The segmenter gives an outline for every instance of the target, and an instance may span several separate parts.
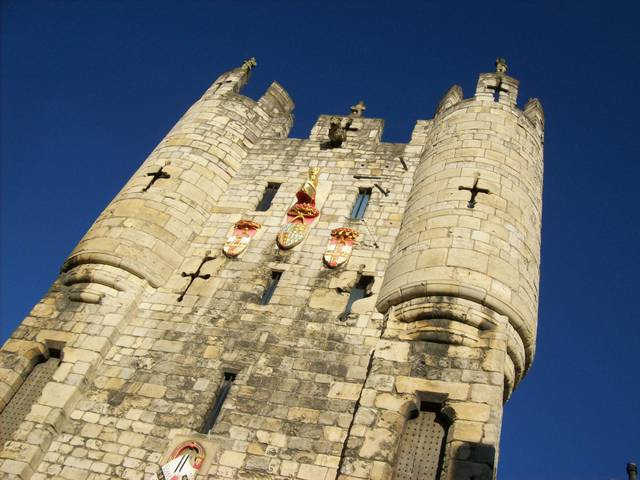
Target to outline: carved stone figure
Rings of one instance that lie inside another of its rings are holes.
[[[241,68],[246,71],[250,71],[257,66],[257,63],[255,57],[251,57],[243,62]]]
[[[495,64],[496,62],[496,73],[502,74],[507,72],[507,66],[506,59],[502,58],[497,58]]]
[[[351,118],[344,120],[339,117],[333,117],[330,119],[329,138],[329,142],[331,147],[335,148],[340,147],[342,143],[346,140],[348,127],[350,126],[352,122]]]
[[[350,107],[351,112],[349,116],[352,117],[361,117],[363,116],[363,112],[366,110],[366,106],[363,100],[361,100],[355,105]]]

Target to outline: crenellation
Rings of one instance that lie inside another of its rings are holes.
[[[349,121],[349,125],[345,127],[346,131],[346,139],[344,144],[338,148],[352,150],[357,149],[359,143],[380,143],[384,127],[384,120],[359,117],[338,117],[327,115],[321,115],[312,129],[309,138],[310,141],[320,142],[320,148],[330,149],[331,147],[326,144],[329,138],[330,123],[333,118],[339,118],[342,122]]]

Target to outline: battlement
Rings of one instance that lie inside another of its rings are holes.
[[[435,110],[435,118],[462,102],[478,102],[503,106],[518,109],[517,104],[519,81],[507,75],[507,65],[505,59],[496,59],[496,72],[480,73],[473,98],[465,99],[462,89],[459,85],[452,86],[443,96]],[[364,118],[365,104],[361,102],[351,107],[349,115],[320,115],[310,132],[309,140],[322,143],[331,148],[329,139],[332,129],[341,137],[340,146],[367,142],[381,143],[384,127],[384,119]],[[266,130],[265,137],[285,138],[290,130],[293,121],[292,112],[295,104],[288,93],[279,83],[274,81],[258,102],[258,106],[273,119],[279,119]],[[213,96],[223,98],[232,93],[238,95],[249,80],[251,71],[256,65],[255,59],[249,59],[240,66],[221,75],[206,92],[203,99]],[[544,127],[544,117],[541,104],[536,98],[528,102],[523,111],[541,137]],[[246,101],[254,102],[246,97],[241,98]],[[339,143],[335,143],[332,148],[336,148]]]
[[[269,87],[263,96],[259,99],[258,104],[262,109],[273,117],[290,114],[294,109],[295,105],[288,93],[279,83],[274,81]]]
[[[519,85],[519,81],[506,75],[499,73],[485,73],[480,75],[478,80],[475,94],[475,98],[482,101],[493,102],[497,102],[501,104],[513,107],[517,106],[517,98]]]
[[[378,119],[359,117],[354,118],[350,117],[326,115],[321,115],[313,127],[309,136],[309,140],[322,143],[328,145],[332,120],[340,123],[340,128],[344,128],[345,139],[341,146],[346,148],[350,145],[356,145],[360,143],[380,143],[384,128],[384,119]]]
[[[517,105],[519,83],[517,79],[506,75],[507,66],[505,59],[496,59],[496,72],[480,73],[474,96],[468,99],[464,98],[462,89],[458,84],[451,87],[443,96],[436,109],[435,117],[438,117],[463,102],[479,102],[483,104],[503,106],[523,113],[525,118],[530,121],[531,125],[539,137],[543,138],[544,128],[544,115],[541,103],[538,99],[530,99],[521,110]]]
[[[239,94],[249,80],[252,69],[257,65],[255,58],[251,58],[245,61],[244,61],[242,65],[227,72],[218,77],[216,81],[211,86],[207,91],[204,96],[205,97],[212,95],[220,96],[231,92],[234,93]]]

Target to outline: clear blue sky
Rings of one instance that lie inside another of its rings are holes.
[[[521,80],[520,105],[530,97],[540,97],[546,113],[546,134],[542,274],[538,350],[532,370],[506,406],[501,449],[500,478],[521,480],[538,479],[586,480],[623,479],[626,461],[640,461],[640,393],[638,367],[640,328],[639,234],[640,140],[638,80],[640,76],[639,1],[507,2],[245,1],[241,2],[50,1],[2,1],[1,6],[1,286],[1,339],[5,339],[52,283],[64,259],[101,211],[177,119],[220,73],[255,55],[259,64],[245,93],[255,98],[276,78],[296,101],[294,137],[305,137],[320,113],[343,113],[361,97],[368,104],[367,115],[386,119],[385,141],[406,142],[416,119],[430,118],[442,94],[456,82],[471,96],[479,72],[492,71],[495,57],[507,57],[512,75]]]

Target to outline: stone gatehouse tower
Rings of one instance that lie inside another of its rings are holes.
[[[447,91],[431,120],[418,121],[408,144],[381,143],[383,120],[366,118],[362,101],[345,116],[320,116],[308,139],[288,138],[294,104],[280,84],[273,83],[257,102],[239,94],[256,62],[251,60],[219,77],[177,123],[107,207],[67,259],[56,282],[2,348],[0,378],[1,470],[3,478],[42,479],[154,478],[162,465],[167,479],[174,470],[189,478],[302,479],[491,479],[495,474],[503,405],[526,373],[534,356],[538,300],[542,184],[543,112],[538,100],[529,100],[521,111],[516,105],[518,81],[507,75],[505,62],[499,59],[495,73],[480,74],[475,95],[465,100],[458,85]]]

